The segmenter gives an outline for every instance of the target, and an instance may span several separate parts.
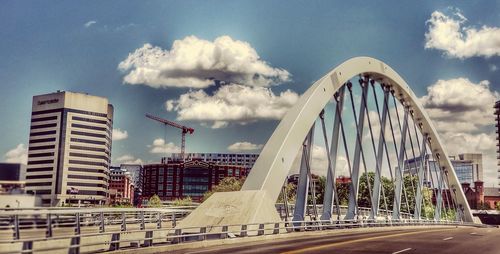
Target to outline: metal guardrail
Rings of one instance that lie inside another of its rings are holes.
[[[77,234],[69,236],[52,237],[51,239],[42,238],[22,240],[0,241],[0,253],[29,253],[41,251],[52,251],[50,252],[63,251],[66,253],[90,253],[123,249],[147,247],[160,244],[176,244],[186,242],[204,241],[216,239],[220,239],[269,235],[285,234],[297,231],[315,231],[351,228],[374,227],[421,226],[473,226],[484,227],[484,225],[445,221],[418,220],[384,221],[352,220],[346,220],[342,221],[314,221],[276,222],[249,224],[242,224],[207,227],[173,228],[159,228],[140,230],[107,232],[88,234]]]
[[[21,239],[29,239],[43,236],[47,238],[64,235],[76,235],[94,233],[103,233],[109,231],[115,232],[116,230],[125,231],[137,229],[142,230],[149,228],[175,227],[177,221],[183,218],[192,211],[190,207],[181,207],[177,208],[85,208],[79,209],[71,208],[47,209],[43,208],[31,209],[3,209],[0,213],[0,240]]]
[[[283,220],[287,220],[293,217],[294,213],[295,205],[289,203],[287,208],[283,203],[277,203],[276,208],[280,216]],[[371,208],[362,207],[358,207],[356,215],[357,215],[358,219],[367,219],[371,214]],[[348,206],[339,206],[340,213],[338,214],[336,209],[333,209],[332,214],[332,218],[345,216],[347,214]],[[392,217],[393,211],[391,210],[387,211],[384,209],[378,209],[378,217],[383,218]],[[313,205],[308,205],[306,208],[306,216],[314,219],[315,214],[314,209],[315,209]],[[413,214],[405,212],[400,212],[401,219],[409,220],[413,218]],[[321,216],[323,212],[323,205],[319,204],[316,207],[318,216]],[[288,211],[288,216],[286,215]]]

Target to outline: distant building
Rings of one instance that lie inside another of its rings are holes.
[[[500,204],[500,188],[494,187],[484,187],[484,203],[487,203],[488,205],[491,209],[495,209],[498,204],[499,202]]]
[[[9,195],[14,194],[24,194],[25,192],[25,186],[26,182],[24,181],[16,181],[0,180],[0,195],[5,195],[5,194]]]
[[[12,163],[0,162],[0,180],[9,181],[25,181],[26,165],[19,163]]]
[[[460,183],[473,183],[476,181],[482,181],[483,179],[482,154],[465,153],[455,156],[451,156],[450,159]],[[424,165],[424,186],[431,186],[432,181],[432,186],[436,186],[441,177],[438,163],[429,155],[427,155]],[[405,170],[405,174],[409,173],[416,175],[421,162],[420,157],[412,158],[405,161],[406,166]]]
[[[495,110],[494,112],[495,116],[495,122],[496,132],[497,138],[496,136],[497,157],[498,161],[497,166],[499,166],[500,164],[500,101],[497,101],[494,106]],[[500,168],[498,169],[497,169],[499,174],[498,178],[500,179]],[[500,186],[500,181],[499,184]]]
[[[29,195],[25,194],[25,187],[26,181],[18,181],[0,180],[0,208],[30,208],[37,207],[41,205],[41,198],[34,195]]]
[[[59,206],[69,203],[75,204],[92,205],[105,204],[107,197],[109,168],[111,153],[113,117],[113,107],[106,98],[79,93],[59,92],[33,96],[26,182],[26,191],[41,196],[43,206]]]
[[[236,153],[186,153],[185,156],[186,160],[197,160],[202,161],[209,162],[220,165],[233,165],[242,166],[249,171],[253,166],[260,154]],[[171,157],[167,158],[167,162],[176,161],[182,160],[182,157],[180,153],[172,153]]]
[[[484,183],[481,181],[476,181],[472,188],[469,183],[463,183],[462,186],[464,193],[471,208],[480,210],[487,209],[495,209],[497,205],[500,201],[500,189],[493,187],[484,187]]]
[[[119,168],[111,168],[110,172],[109,183],[109,199],[110,197],[109,204],[122,203],[132,203],[134,199],[134,186],[133,179],[130,173],[126,170],[122,168],[118,167]]]
[[[120,168],[129,172],[130,176],[135,187],[140,188],[141,188],[142,184],[142,170],[143,168],[141,164],[122,164],[121,163]]]
[[[141,203],[142,191],[143,182],[142,184],[143,176],[142,178],[143,170],[143,166],[140,164],[122,164],[121,163],[120,168],[125,170],[129,172],[132,179],[132,182],[134,186],[134,190],[132,202],[133,205],[136,206]]]
[[[482,154],[478,153],[463,153],[465,154],[460,154],[456,156],[451,156],[450,159],[453,165],[458,178],[461,183],[465,182],[472,183],[476,181],[484,181],[483,176],[483,169]]]
[[[209,191],[225,177],[231,177],[242,178],[246,176],[248,172],[247,168],[241,165],[227,164],[211,162],[207,162],[199,159],[194,159],[184,162],[181,160],[169,160],[165,163],[144,165],[143,182],[143,197],[146,199],[156,194],[163,200],[167,201],[191,197],[193,201],[197,202],[201,201],[205,192]]]

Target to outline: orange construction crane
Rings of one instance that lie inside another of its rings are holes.
[[[185,137],[186,133],[192,134],[194,133],[194,129],[165,119],[155,116],[149,114],[145,114],[146,117],[164,124],[166,126],[168,125],[182,130],[181,136],[182,134],[181,149],[181,156],[184,161],[185,147]]]

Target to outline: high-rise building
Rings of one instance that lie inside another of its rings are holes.
[[[496,132],[497,138],[496,136],[497,155],[497,160],[498,158],[497,166],[500,166],[500,101],[497,101],[494,106],[495,110],[494,112],[495,116],[495,122]],[[499,182],[499,186],[500,184],[500,167],[498,170],[499,176],[498,175]]]
[[[60,206],[68,203],[86,205],[105,204],[107,196],[109,168],[111,154],[113,115],[113,106],[109,104],[107,98],[99,97],[86,94],[63,91],[33,96],[29,144],[28,161],[26,173],[26,191],[41,196],[43,206]]]

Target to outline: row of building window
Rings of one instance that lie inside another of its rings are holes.
[[[70,141],[72,142],[76,142],[92,144],[101,145],[106,145],[106,142],[100,141],[91,140],[75,138],[71,138]]]
[[[30,140],[29,142],[30,144],[37,143],[52,142],[56,140],[55,138],[43,138],[45,139],[40,139]]]
[[[103,148],[89,147],[82,146],[70,145],[70,149],[79,150],[91,151],[98,152],[103,152],[107,154],[108,154],[107,150]]]
[[[183,184],[182,189],[185,190],[201,191],[206,192],[208,189],[208,185],[184,185]]]
[[[183,183],[208,183],[209,179],[208,177],[183,177]]]
[[[101,173],[106,174],[106,170],[93,169],[81,168],[73,167],[69,167],[68,170],[70,171],[79,172],[96,173]]]
[[[93,119],[81,117],[75,116],[73,116],[72,119],[73,120],[86,122],[102,124],[107,124],[107,121],[103,120]]]
[[[34,118],[33,117],[31,121],[32,123],[35,122],[39,122],[44,121],[55,120],[59,117],[57,116],[50,116],[48,117]]]
[[[52,174],[48,175],[30,175],[26,176],[26,179],[43,179],[52,178]]]
[[[29,168],[28,167],[27,172],[39,172],[52,171],[53,169],[53,167],[42,167],[38,168]]]
[[[106,178],[102,177],[93,176],[83,175],[70,175],[72,174],[68,175],[68,178],[75,179],[93,180],[106,180]]]
[[[105,184],[97,184],[91,183],[75,182],[68,182],[67,185],[70,186],[87,187],[94,187],[103,188],[107,188],[107,185]]]
[[[42,146],[30,146],[29,149],[31,151],[38,150],[53,149],[55,148],[55,145],[46,145]]]
[[[29,158],[42,157],[54,156],[54,153],[52,152],[46,152],[48,153],[44,153],[30,154],[28,156]]]
[[[33,127],[33,124],[30,128],[31,130],[35,129],[48,128],[52,127],[56,127],[58,125],[55,123],[48,123],[50,124],[34,125]]]
[[[91,195],[102,196],[106,196],[107,194],[106,192],[100,191],[83,190],[79,190],[77,195]]]
[[[50,130],[52,131],[48,131],[38,132],[30,133],[30,137],[34,136],[38,136],[49,135],[56,134],[56,130]]]
[[[107,156],[99,155],[86,154],[80,153],[76,153],[70,152],[69,155],[74,157],[89,158],[98,159],[102,159],[106,161],[110,160],[109,159]]]
[[[41,160],[39,161],[28,161],[28,165],[46,164],[51,164],[55,161],[51,160]]]
[[[45,110],[32,112],[32,116],[38,115],[45,114],[53,113],[62,112],[62,109],[60,108],[56,109]]]
[[[86,129],[101,131],[107,131],[107,128],[105,127],[92,126],[80,124],[73,123],[71,126],[72,127]]]
[[[107,135],[101,134],[91,133],[79,131],[71,131],[71,134],[74,135],[78,135],[91,137],[102,138],[107,138]]]
[[[69,163],[72,164],[91,165],[89,166],[102,166],[106,168],[108,168],[108,165],[105,163],[89,161],[72,160],[69,160]]]

